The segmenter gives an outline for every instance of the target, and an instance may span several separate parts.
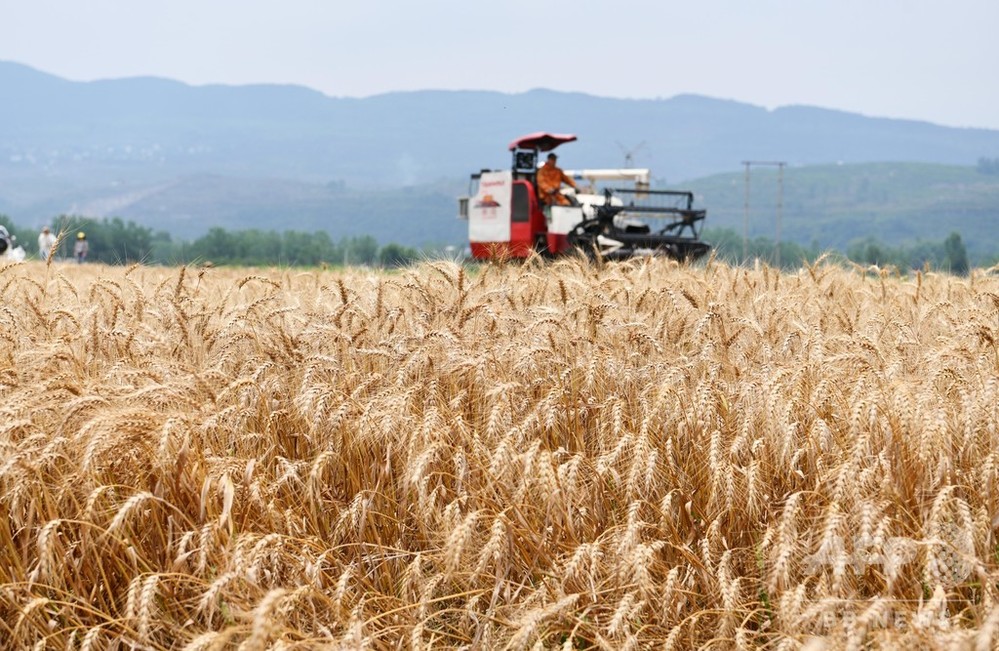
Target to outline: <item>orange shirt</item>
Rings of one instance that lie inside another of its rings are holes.
[[[556,165],[547,161],[537,172],[536,179],[538,188],[542,201],[550,203],[554,200],[560,203],[559,199],[558,190],[563,182],[575,188],[577,184]]]

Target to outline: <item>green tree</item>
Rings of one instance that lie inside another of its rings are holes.
[[[967,252],[959,233],[953,231],[945,240],[943,245],[945,257],[944,264],[952,273],[960,275],[967,275],[970,267]]]
[[[182,264],[187,262],[185,248],[187,246],[185,242],[174,242],[170,234],[165,231],[157,231],[152,236],[150,244],[150,262],[164,264]]]
[[[409,265],[418,258],[419,253],[415,248],[407,247],[394,243],[389,243],[380,250],[378,255],[381,266],[386,267],[400,267]]]
[[[224,264],[234,261],[234,254],[235,244],[233,236],[223,228],[213,226],[206,235],[199,238],[192,244],[190,251],[191,258],[187,260],[198,259],[202,261],[209,261],[215,264]]]
[[[275,264],[286,264],[287,262],[282,255],[282,239],[275,231],[262,231],[255,229],[237,231],[234,235],[237,241],[237,246],[244,264],[258,265]]]
[[[742,235],[729,228],[716,229],[708,228],[702,233],[702,239],[711,244],[716,258],[731,264],[739,264],[743,262],[743,252],[745,247],[746,256],[750,261],[758,259],[774,264],[776,260],[776,246],[774,240],[766,237],[758,237],[750,239],[744,243]],[[805,261],[811,261],[817,258],[821,253],[816,243],[809,247],[805,247],[795,242],[783,241],[780,245],[780,253],[781,267],[787,269],[797,268]]]
[[[73,255],[73,249],[78,233],[84,232],[89,245],[88,260],[110,264],[130,264],[134,262],[150,262],[153,245],[153,234],[150,228],[117,218],[97,220],[83,217],[61,215],[52,228],[55,233],[65,232],[57,254],[61,257],[70,259]],[[37,245],[31,249],[37,252]]]
[[[887,266],[895,263],[894,254],[895,253],[885,247],[873,237],[868,238],[850,245],[847,250],[847,257],[858,264],[870,265]]]
[[[340,242],[340,247],[343,253],[343,262],[350,265],[361,264],[371,265],[375,263],[377,259],[378,245],[376,240],[371,236],[359,236],[361,237],[342,238]]]
[[[216,264],[313,266],[328,263],[373,264],[377,259],[378,246],[373,237],[345,238],[335,244],[327,233],[319,231],[312,233],[293,231],[276,232],[253,229],[238,231],[228,231],[217,227],[209,230],[207,234],[188,244],[173,244],[166,249],[174,254],[173,262],[211,261]]]

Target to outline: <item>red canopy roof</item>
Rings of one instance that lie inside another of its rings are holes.
[[[544,152],[549,151],[565,143],[575,141],[577,136],[569,134],[552,134],[545,132],[536,132],[518,138],[511,142],[509,146],[509,150],[522,149],[536,149]]]

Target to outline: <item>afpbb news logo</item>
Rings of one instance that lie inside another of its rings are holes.
[[[848,548],[843,536],[835,535],[826,537],[816,552],[804,558],[804,570],[808,575],[826,571],[842,577],[848,570],[861,577],[870,567],[878,568],[890,585],[902,576],[921,569],[919,576],[931,586],[939,585],[945,588],[958,586],[971,576],[976,566],[976,559],[973,528],[969,525],[945,522],[932,527],[922,540],[905,537],[886,537],[869,534],[857,534]]]

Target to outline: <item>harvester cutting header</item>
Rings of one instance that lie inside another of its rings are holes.
[[[693,209],[693,193],[650,189],[649,169],[600,169],[566,170],[563,177],[553,161],[543,168],[539,164],[540,154],[577,139],[575,135],[538,132],[511,141],[512,164],[509,170],[485,170],[471,175],[470,195],[459,198],[459,217],[468,221],[472,256],[477,259],[525,258],[533,254],[560,255],[579,249],[590,255],[611,259],[622,259],[642,255],[660,255],[679,260],[694,260],[706,254],[711,247],[699,238],[706,211]],[[597,187],[608,182],[633,183],[632,188]],[[570,187],[562,188],[561,179]]]

